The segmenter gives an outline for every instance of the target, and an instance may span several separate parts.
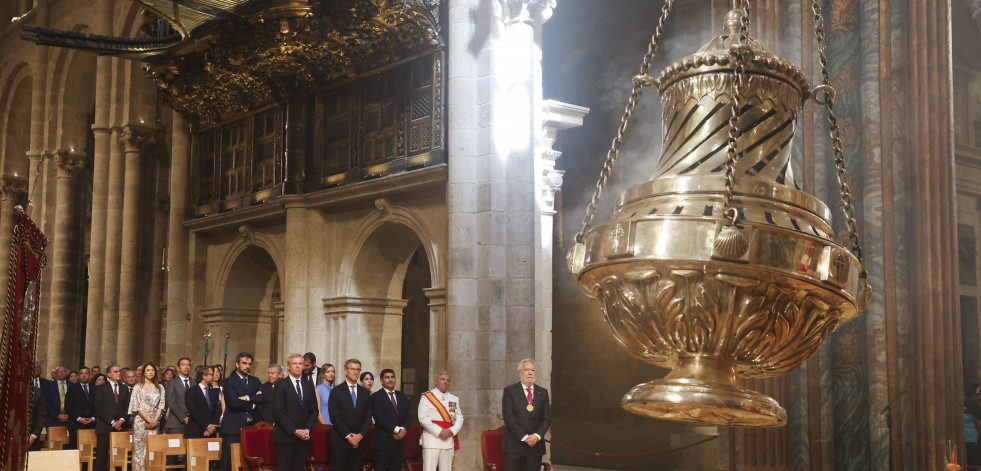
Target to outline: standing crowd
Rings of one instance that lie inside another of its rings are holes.
[[[378,374],[382,388],[371,394],[375,378],[371,372],[363,372],[360,360],[350,359],[343,364],[343,380],[335,385],[336,371],[332,364],[317,365],[314,353],[288,355],[285,367],[274,363],[266,368],[266,383],[252,375],[253,355],[244,351],[235,357],[235,370],[225,377],[222,365],[200,365],[191,370],[191,359],[184,357],[163,372],[151,361],[131,370],[111,362],[103,371],[97,366],[70,371],[60,365],[51,370],[51,379],[40,378],[40,364],[32,364],[33,395],[29,447],[38,451],[43,427],[67,427],[69,434],[68,448],[76,449],[78,429],[95,429],[97,439],[94,471],[109,470],[109,433],[132,430],[132,470],[145,471],[147,435],[162,433],[179,434],[186,438],[222,437],[221,471],[231,471],[230,444],[239,443],[243,427],[263,421],[273,425],[272,441],[276,448],[277,470],[304,470],[313,429],[317,423],[330,425],[330,469],[336,471],[362,471],[365,446],[371,448],[375,471],[399,471],[403,469],[406,437],[413,419],[406,394],[396,389],[396,373],[388,368]],[[539,471],[545,450],[544,436],[550,425],[548,390],[535,384],[535,362],[527,358],[518,364],[519,382],[504,389],[501,412],[507,429],[500,448],[505,454],[507,471]],[[436,376],[434,388],[422,394],[416,416],[422,431],[421,441],[424,471],[451,471],[464,419],[458,397],[448,392],[451,376],[443,371]],[[368,444],[366,438],[372,425],[376,428]]]

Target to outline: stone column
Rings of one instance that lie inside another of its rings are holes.
[[[536,183],[536,206],[538,214],[535,225],[536,243],[535,257],[536,261],[535,276],[536,280],[535,339],[535,356],[537,363],[537,382],[544,387],[550,388],[552,365],[552,313],[553,233],[555,210],[555,195],[561,188],[564,171],[555,170],[555,163],[562,153],[553,149],[558,131],[580,126],[590,109],[551,100],[544,100],[542,108],[541,137],[535,167]]]
[[[109,143],[109,164],[107,180],[108,186],[106,201],[105,258],[102,321],[102,352],[101,357],[104,362],[117,361],[119,309],[120,272],[123,190],[125,164],[120,145],[121,128],[112,128]]]
[[[424,288],[424,293],[429,300],[430,314],[430,346],[429,359],[430,365],[428,378],[433,382],[438,373],[447,369],[447,346],[448,340],[446,306],[446,288]],[[417,387],[426,388],[430,385],[417,385]]]
[[[188,261],[188,232],[183,223],[187,206],[188,166],[190,151],[188,126],[179,112],[173,111],[170,175],[170,209],[167,248],[167,288],[164,357],[170,360],[181,356],[187,349],[187,324],[186,315],[187,311]]]
[[[73,348],[78,342],[79,332],[70,332],[67,327],[73,324],[74,310],[73,300],[75,291],[72,278],[72,220],[74,201],[72,195],[75,178],[84,165],[83,158],[84,154],[76,153],[65,150],[57,150],[53,160],[57,172],[54,234],[48,236],[52,238],[51,279],[53,298],[51,305],[48,327],[49,338],[47,356],[49,361],[71,365],[78,364],[79,351]]]
[[[137,346],[146,333],[139,331],[140,303],[138,289],[140,285],[139,261],[140,245],[140,226],[142,198],[142,173],[144,154],[148,146],[152,144],[151,128],[129,125],[122,129],[121,141],[125,149],[125,168],[122,219],[119,295],[119,322],[117,332],[117,360],[124,365],[136,365]]]
[[[293,353],[304,353],[307,345],[304,326],[306,322],[309,309],[308,305],[307,274],[309,262],[308,249],[310,245],[308,239],[309,211],[301,197],[288,195],[279,199],[286,209],[286,242],[285,271],[282,275],[282,288],[284,307],[284,356]]]
[[[97,60],[95,99],[95,118],[92,128],[94,135],[92,196],[92,207],[90,233],[87,308],[86,340],[84,361],[86,365],[103,364],[109,359],[102,357],[104,292],[105,279],[108,181],[111,141],[111,131],[109,122],[112,86],[112,56],[99,56]],[[112,0],[100,0],[96,6],[100,11],[97,21],[91,25],[93,30],[102,34],[112,35]]]
[[[330,339],[330,343],[339,343],[343,345],[341,352],[345,357],[358,358],[362,363],[362,370],[376,372],[384,368],[398,369],[401,363],[402,314],[407,302],[403,299],[369,298],[357,297],[338,297],[323,300],[323,313],[329,318],[342,318],[343,322],[335,324],[334,338]]]
[[[23,204],[27,191],[27,179],[5,176],[0,179],[0,249],[0,286],[0,291],[6,300],[9,265],[9,254],[12,241],[12,234],[17,215],[13,207],[19,204]],[[5,309],[0,309],[0,325],[3,325]]]

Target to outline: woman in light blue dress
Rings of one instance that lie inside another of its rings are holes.
[[[334,387],[335,373],[335,368],[332,364],[326,363],[320,369],[321,373],[315,390],[317,395],[320,415],[317,420],[322,424],[331,425],[330,419],[327,406],[328,399],[331,391]]]

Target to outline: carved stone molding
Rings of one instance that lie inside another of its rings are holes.
[[[120,133],[120,141],[123,145],[126,153],[142,153],[155,143],[155,129],[147,126],[131,125],[126,125],[121,128]]]
[[[499,0],[502,8],[502,13],[501,18],[505,25],[509,25],[517,23],[536,24],[540,25],[545,23],[551,17],[552,12],[556,5],[556,0]]]
[[[73,178],[84,168],[84,164],[85,153],[60,149],[54,152],[53,161],[59,178],[69,177]]]
[[[554,208],[554,203],[555,193],[560,190],[563,180],[564,171],[552,169],[547,169],[543,171],[542,178],[542,197],[547,208],[552,209]]]
[[[21,201],[26,197],[28,188],[27,179],[20,177],[4,176],[0,178],[0,199],[4,199],[17,201]]]

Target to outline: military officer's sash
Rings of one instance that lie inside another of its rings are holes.
[[[443,420],[439,421],[433,419],[432,423],[444,429],[449,429],[454,425],[451,417],[449,413],[440,401],[435,396],[430,390],[421,395],[428,400],[435,408]],[[454,449],[459,451],[459,443],[458,436],[454,436]]]

